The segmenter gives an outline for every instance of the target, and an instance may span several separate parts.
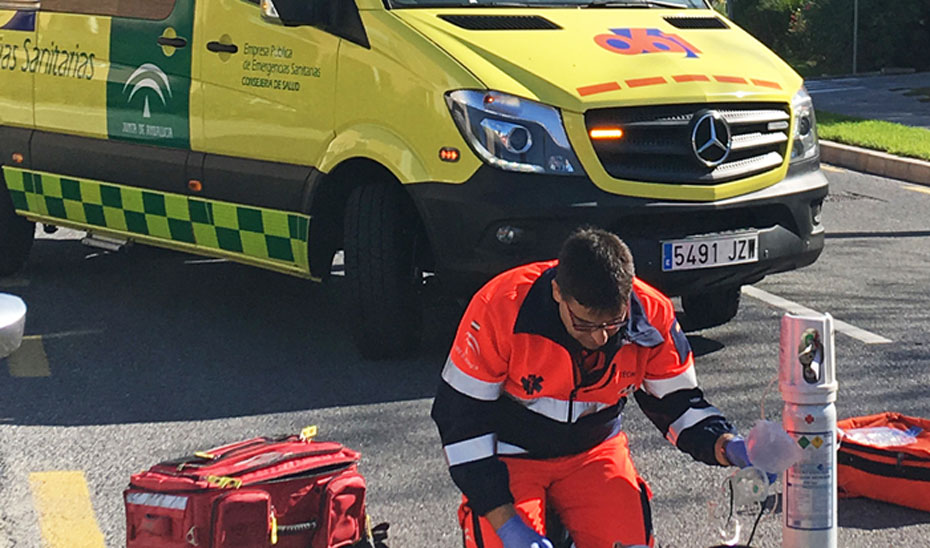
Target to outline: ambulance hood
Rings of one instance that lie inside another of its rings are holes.
[[[711,10],[603,8],[577,9],[514,9],[460,8],[456,9],[399,9],[392,12],[454,57],[488,88],[582,113],[592,107],[726,101],[789,101],[803,81],[790,67],[751,36]]]

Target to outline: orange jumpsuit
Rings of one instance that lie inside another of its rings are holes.
[[[717,464],[713,445],[722,433],[735,431],[718,410],[708,403],[697,385],[690,346],[679,326],[670,300],[645,282],[634,278],[628,322],[597,351],[585,350],[564,328],[551,289],[558,261],[547,261],[518,267],[496,276],[472,298],[458,329],[432,409],[453,480],[464,494],[459,513],[466,546],[500,547],[500,541],[482,515],[499,506],[513,502],[528,524],[544,535],[546,505],[551,503],[579,548],[613,548],[614,544],[653,544],[648,488],[634,468],[621,427],[621,411],[631,393],[651,421],[679,449],[708,464]]]

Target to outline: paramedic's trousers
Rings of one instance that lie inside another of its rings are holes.
[[[577,548],[613,548],[618,545],[653,545],[650,503],[651,493],[644,480],[639,477],[630,458],[626,435],[622,433],[582,454],[545,460],[500,457],[509,469],[510,487],[518,513],[532,528],[545,535],[546,503],[550,504],[570,533]],[[466,548],[501,548],[502,544],[491,526],[484,518],[472,513],[465,501],[458,510]]]

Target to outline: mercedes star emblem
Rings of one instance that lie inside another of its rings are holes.
[[[712,168],[717,167],[725,161],[730,153],[732,145],[732,138],[729,125],[718,111],[710,110],[700,112],[694,115],[692,124],[691,135],[692,149],[697,159],[706,166]]]

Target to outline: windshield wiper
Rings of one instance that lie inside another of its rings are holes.
[[[594,0],[582,7],[589,8],[611,8],[615,7],[630,8],[657,8],[684,9],[688,7],[687,5],[659,0]]]

